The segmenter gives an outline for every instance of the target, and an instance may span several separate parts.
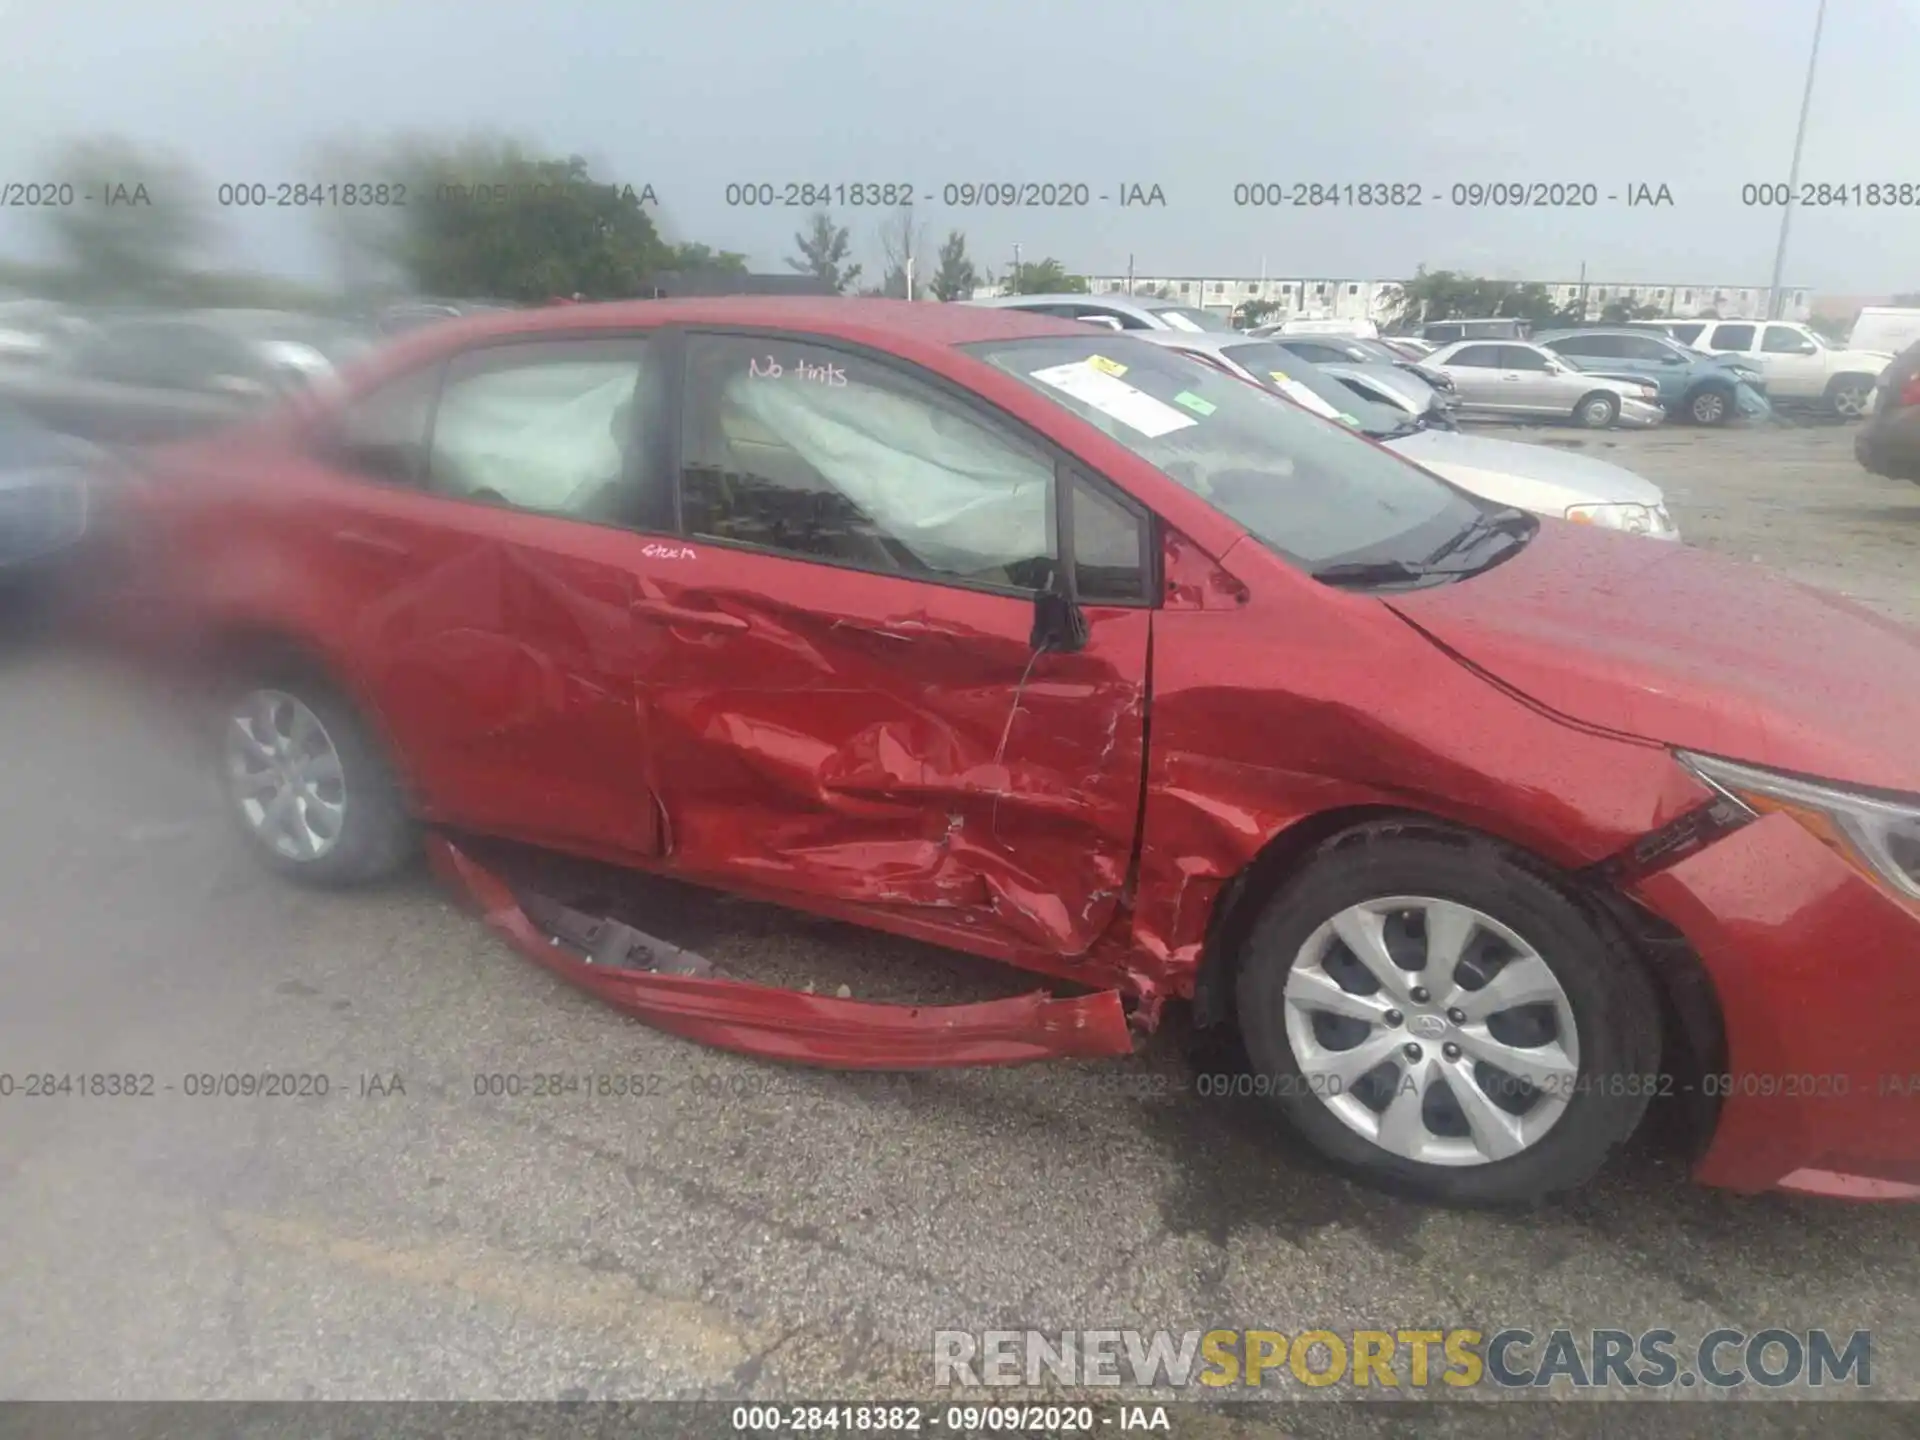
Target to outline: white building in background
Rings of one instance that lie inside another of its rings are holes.
[[[1228,314],[1250,301],[1264,301],[1275,306],[1268,319],[1303,318],[1362,319],[1384,322],[1392,317],[1403,291],[1402,281],[1352,278],[1237,277],[1137,275],[1133,277],[1100,275],[1085,277],[1092,293],[1162,294],[1183,303]],[[1597,320],[1609,304],[1619,301],[1656,308],[1662,316],[1693,317],[1713,311],[1723,318],[1760,318],[1768,315],[1769,287],[1697,284],[1649,284],[1560,280],[1543,282],[1558,305],[1576,304],[1585,290],[1587,318]],[[1804,289],[1786,290],[1785,320],[1806,320],[1811,314],[1811,293]],[[995,286],[975,292],[981,298],[1005,293]]]

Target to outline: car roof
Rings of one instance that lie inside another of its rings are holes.
[[[1638,338],[1644,337],[1644,330],[1625,326],[1574,326],[1536,332],[1532,339],[1537,342],[1547,339],[1574,336],[1616,336]]]
[[[1069,304],[1092,305],[1108,305],[1121,309],[1132,308],[1146,311],[1196,308],[1181,301],[1161,297],[1108,292],[1098,294],[1086,293],[1060,292],[1056,293],[990,297],[966,302],[978,308],[1018,308],[1036,304],[1056,305]]]
[[[984,341],[1053,336],[1084,336],[1088,327],[1080,322],[994,306],[872,298],[772,296],[726,296],[614,302],[542,307],[466,316],[430,328],[436,348],[486,336],[705,325],[793,329],[886,347],[894,341],[952,347]]]

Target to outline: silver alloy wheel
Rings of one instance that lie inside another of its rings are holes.
[[[1613,408],[1606,399],[1595,399],[1588,402],[1584,408],[1583,420],[1590,428],[1601,428],[1612,423],[1614,416]]]
[[[1838,415],[1849,418],[1859,418],[1865,414],[1872,391],[1872,386],[1843,385],[1834,391],[1833,398],[1834,410]]]
[[[317,715],[297,697],[276,689],[257,689],[241,697],[228,717],[224,748],[229,788],[242,816],[254,833],[280,856],[297,861],[313,861],[329,852],[340,838],[347,800],[344,772],[338,751]]]
[[[1716,424],[1725,416],[1727,407],[1726,398],[1723,393],[1716,390],[1707,390],[1696,396],[1691,405],[1692,416],[1696,422],[1704,424]]]
[[[1351,1130],[1398,1157],[1430,1165],[1473,1166],[1510,1158],[1538,1143],[1567,1109],[1580,1068],[1577,1029],[1566,991],[1532,945],[1479,909],[1431,897],[1395,895],[1352,905],[1318,928],[1295,955],[1284,988],[1286,1029],[1292,1053],[1311,1091]]]

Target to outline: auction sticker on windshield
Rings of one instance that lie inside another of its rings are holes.
[[[1196,419],[1130,385],[1083,362],[1073,362],[1032,372],[1032,378],[1087,405],[1149,438],[1153,438],[1196,425]]]
[[[1127,371],[1128,367],[1122,363],[1113,361],[1105,356],[1094,355],[1087,358],[1087,364],[1104,373],[1117,378],[1124,375]]]

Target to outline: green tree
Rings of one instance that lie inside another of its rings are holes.
[[[954,228],[939,249],[936,270],[928,288],[940,301],[956,301],[970,298],[974,290],[983,283],[967,252],[964,232]]]
[[[1088,285],[1084,277],[1067,274],[1061,262],[1053,257],[1045,257],[1040,262],[1021,264],[1011,279],[1011,293],[1027,295],[1054,293],[1088,293]]]
[[[213,234],[213,188],[186,162],[113,135],[78,139],[60,147],[44,167],[86,198],[73,204],[41,210],[60,263],[75,291],[95,298],[126,301],[181,301]]]
[[[1653,304],[1635,303],[1627,300],[1617,299],[1606,304],[1601,313],[1600,319],[1602,323],[1617,324],[1629,321],[1659,318],[1663,312],[1662,307]]]
[[[733,274],[748,274],[747,256],[742,253],[714,250],[702,243],[683,243],[670,248],[665,268],[672,271]]]
[[[1389,312],[1393,324],[1402,325],[1453,318],[1515,317],[1531,320],[1537,325],[1577,322],[1583,319],[1579,300],[1561,306],[1546,287],[1538,282],[1517,282],[1474,277],[1447,270],[1428,271],[1422,266],[1404,286]]]
[[[852,246],[847,227],[834,225],[829,212],[821,210],[813,213],[807,230],[796,233],[794,240],[800,254],[787,260],[789,267],[798,273],[812,276],[826,284],[834,294],[842,294],[857,281],[862,267],[857,263],[847,266],[845,262]]]
[[[1282,309],[1280,302],[1273,300],[1254,299],[1244,302],[1237,310],[1236,317],[1242,328],[1252,328],[1265,322],[1268,317]]]
[[[645,277],[673,263],[644,206],[652,191],[595,181],[583,157],[539,158],[513,142],[477,136],[456,143],[414,140],[397,144],[376,173],[407,188],[400,223],[385,236],[392,260],[415,288],[426,293],[535,302],[556,295],[577,293],[595,301],[639,294]]]

